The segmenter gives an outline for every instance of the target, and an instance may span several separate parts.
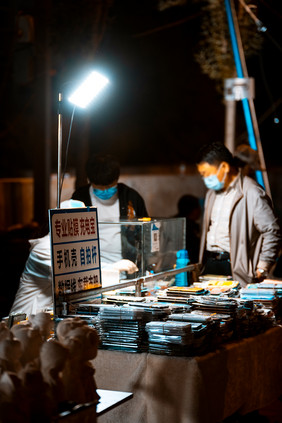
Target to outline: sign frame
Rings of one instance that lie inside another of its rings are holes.
[[[62,316],[71,314],[72,296],[76,293],[75,297],[79,297],[79,293],[89,293],[89,298],[93,298],[102,285],[98,220],[97,207],[80,207],[82,208],[49,209],[49,220],[51,251],[51,259],[53,294],[54,316]]]

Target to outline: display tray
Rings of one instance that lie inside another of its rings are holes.
[[[133,393],[120,391],[101,389],[97,389],[97,392],[100,398],[98,403],[91,403],[81,404],[75,405],[71,410],[65,411],[54,417],[50,423],[85,423],[96,422],[96,417],[98,417],[113,409],[119,405],[133,398]]]

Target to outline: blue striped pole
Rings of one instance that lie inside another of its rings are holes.
[[[243,71],[240,55],[233,18],[230,2],[230,0],[225,0],[225,5],[230,36],[233,53],[237,75],[238,78],[245,78]],[[247,130],[249,142],[251,148],[257,151],[257,145],[254,131],[252,118],[251,115],[249,102],[247,98],[242,99],[242,103]],[[256,170],[256,178],[258,183],[264,188],[265,186],[262,173],[260,170]]]

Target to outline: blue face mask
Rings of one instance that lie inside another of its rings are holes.
[[[112,187],[111,187],[104,190],[100,190],[100,189],[93,188],[94,195],[100,199],[105,200],[107,200],[113,197],[117,192],[117,185]]]
[[[207,177],[203,178],[205,184],[208,189],[212,189],[216,191],[219,191],[223,189],[225,181],[226,173],[225,174],[222,181],[219,181],[218,176],[217,176],[221,166],[220,166],[216,174],[213,174]]]

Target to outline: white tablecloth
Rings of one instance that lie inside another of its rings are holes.
[[[102,416],[98,418],[98,423],[216,423],[238,411],[243,414],[264,407],[282,394],[282,327],[276,327],[258,336],[227,344],[218,350],[201,357],[174,357],[162,356],[144,353],[139,354],[99,350],[97,358],[92,362],[96,370],[95,377],[98,388],[133,392],[133,399]]]

